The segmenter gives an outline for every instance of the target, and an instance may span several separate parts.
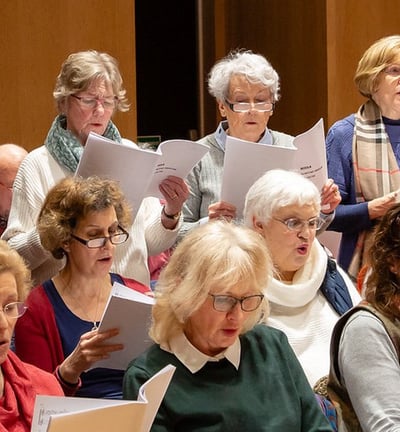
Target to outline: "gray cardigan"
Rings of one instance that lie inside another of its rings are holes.
[[[190,189],[190,195],[183,207],[184,222],[180,230],[179,236],[180,238],[189,230],[200,223],[202,218],[208,218],[208,208],[210,204],[220,201],[220,195],[222,182],[224,158],[224,152],[215,139],[215,132],[199,140],[199,142],[208,146],[210,150],[193,169],[188,175],[186,180]],[[272,138],[272,145],[287,147],[293,147],[293,137],[283,133],[270,130]],[[245,169],[251,167],[242,167]]]

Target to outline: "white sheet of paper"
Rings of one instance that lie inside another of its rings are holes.
[[[158,188],[161,181],[171,175],[185,178],[192,168],[208,151],[208,146],[193,141],[185,140],[171,140],[161,143],[156,151],[141,149],[129,140],[124,139],[123,143],[118,143],[95,133],[91,132],[86,142],[83,153],[76,171],[76,175],[87,177],[93,175],[113,179],[119,182],[125,195],[132,205],[134,215],[136,215],[142,201],[146,196],[163,197]]]
[[[140,387],[137,401],[82,398],[50,396],[37,396],[35,403],[31,432],[107,432],[111,431],[126,432],[148,432],[150,429],[160,405],[174,373],[175,367],[171,365],[167,365]]]
[[[246,193],[251,185],[268,170],[279,168],[298,172],[313,181],[320,190],[327,180],[327,165],[323,121],[321,118],[312,128],[293,139],[294,148],[290,148],[256,143],[241,140],[228,136],[226,142],[223,177],[221,192],[221,200],[228,202],[236,206],[238,219],[242,218]]]
[[[120,343],[124,344],[124,350],[112,352],[109,358],[97,362],[92,366],[125,370],[130,361],[146,350],[146,348],[154,343],[148,335],[151,318],[151,309],[154,302],[154,298],[143,294],[116,282],[113,285],[104,313],[99,326],[99,331],[117,328],[121,331],[117,336],[109,339],[109,343]]]

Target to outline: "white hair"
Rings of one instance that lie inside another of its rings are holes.
[[[314,205],[318,212],[320,211],[320,194],[314,183],[303,176],[295,172],[278,169],[267,171],[267,172],[256,181],[250,188],[246,195],[244,213],[244,224],[249,227],[253,227],[253,217],[258,221],[266,223],[271,219],[274,213],[280,208],[292,205]]]
[[[279,77],[277,73],[265,57],[259,54],[256,54],[249,50],[245,51],[233,51],[214,65],[209,74],[208,83],[209,93],[218,100],[223,101],[228,98],[229,84],[233,75],[244,75],[250,83],[261,83],[270,90],[274,103],[279,99],[279,89],[280,91]]]

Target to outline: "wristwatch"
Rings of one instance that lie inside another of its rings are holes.
[[[167,214],[165,210],[165,206],[164,205],[162,209],[162,213],[163,213],[166,218],[167,216],[167,218],[175,221],[179,219],[181,214],[181,212],[180,210],[177,214],[173,215]]]

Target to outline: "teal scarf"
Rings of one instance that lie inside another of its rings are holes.
[[[66,129],[66,117],[63,115],[58,115],[55,119],[50,129],[45,141],[45,146],[49,152],[60,165],[66,168],[73,173],[75,172],[83,151],[83,147],[79,140],[72,134],[72,132]],[[105,131],[104,136],[114,141],[121,142],[121,136],[115,125],[110,121]]]

